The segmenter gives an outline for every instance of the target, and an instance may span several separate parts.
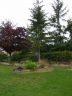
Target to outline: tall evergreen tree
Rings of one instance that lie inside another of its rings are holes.
[[[67,26],[65,30],[67,32],[68,32],[69,37],[66,45],[67,50],[72,51],[72,19],[69,19],[67,22]]]
[[[54,30],[49,34],[53,37],[54,43],[58,45],[58,44],[62,44],[65,38],[64,33],[64,27],[61,23],[61,20],[65,20],[64,17],[67,13],[69,11],[65,9],[67,8],[65,7],[66,8],[63,7],[64,5],[62,1],[60,0],[55,0],[53,4],[52,5],[52,6],[54,13],[49,19],[50,23],[50,26],[53,26]]]
[[[72,19],[69,19],[67,22],[67,28],[65,30],[69,32],[70,36],[70,40],[72,40]]]
[[[36,3],[34,3],[34,8],[31,9],[31,19],[29,19],[31,24],[30,23],[29,30],[29,34],[31,35],[28,35],[32,38],[31,39],[33,45],[33,49],[32,49],[35,55],[36,53],[38,57],[38,61],[40,62],[40,49],[42,48],[44,41],[45,43],[45,37],[46,39],[45,35],[46,36],[45,30],[47,26],[46,14],[45,13],[43,9],[42,10],[43,6],[41,3],[43,3],[38,0],[36,0]]]

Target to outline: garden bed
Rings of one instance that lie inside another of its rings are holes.
[[[41,72],[49,72],[53,71],[53,68],[39,68],[35,70],[24,69],[22,70],[15,70],[16,73],[20,73],[25,74],[23,73],[28,73]]]

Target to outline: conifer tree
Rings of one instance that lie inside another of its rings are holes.
[[[41,47],[42,49],[43,43],[45,43],[46,36],[45,38],[46,35],[45,30],[47,26],[47,23],[45,11],[41,8],[43,8],[42,2],[41,2],[38,0],[36,0],[36,3],[34,3],[34,8],[30,9],[31,11],[31,19],[29,19],[30,21],[29,31],[29,35],[31,39],[33,47],[33,49],[32,49],[35,55],[36,54],[38,56],[38,60],[40,63],[40,53],[41,55],[40,51]]]
[[[52,5],[52,9],[53,7],[54,14],[50,16],[52,17],[49,18],[50,23],[50,26],[54,28],[54,30],[49,34],[53,37],[54,43],[58,45],[58,44],[62,44],[65,38],[64,34],[64,30],[65,26],[61,24],[61,19],[63,21],[64,20],[65,22],[64,16],[67,14],[68,10],[66,10],[67,8],[62,6],[64,6],[64,5],[62,1],[60,0],[55,0],[53,4]]]

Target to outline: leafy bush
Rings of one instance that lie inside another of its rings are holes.
[[[0,62],[5,61],[9,60],[8,59],[8,58],[7,54],[6,54],[2,52],[0,52]]]
[[[72,59],[72,52],[70,51],[56,51],[58,52],[54,52],[42,53],[42,58],[48,59],[50,61],[57,61],[55,62],[60,61],[71,61]]]
[[[37,55],[36,57],[35,54],[31,53],[30,52],[27,56],[27,60],[34,61],[34,62],[38,61]]]
[[[34,70],[37,69],[37,63],[30,61],[26,61],[25,66],[26,69]]]
[[[27,53],[20,51],[22,52],[14,52],[11,57],[11,61],[18,62],[26,60],[27,56]]]

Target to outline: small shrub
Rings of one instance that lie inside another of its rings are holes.
[[[30,61],[26,61],[25,66],[26,69],[34,70],[37,69],[37,63]]]
[[[25,60],[25,58],[26,54],[22,54],[22,52],[14,52],[11,57],[11,61],[16,62],[20,62]]]
[[[0,62],[7,61],[8,59],[8,58],[7,54],[6,54],[2,52],[0,52]]]

